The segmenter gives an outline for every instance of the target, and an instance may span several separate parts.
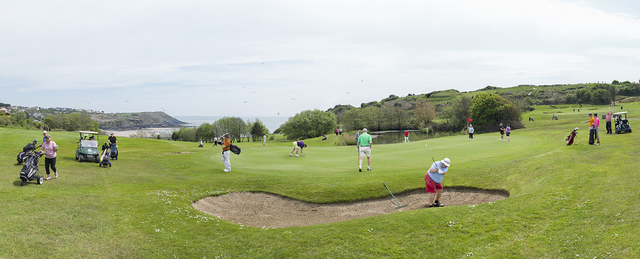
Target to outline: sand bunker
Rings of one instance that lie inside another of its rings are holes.
[[[349,203],[325,204],[317,204],[304,202],[272,194],[251,192],[231,193],[213,197],[208,197],[191,204],[194,208],[217,217],[247,226],[277,228],[304,226],[355,219],[409,210],[422,209],[438,210],[443,208],[425,208],[430,197],[423,189],[401,194],[394,194],[401,204],[408,206],[397,209],[395,200],[391,196],[383,198]],[[478,204],[505,199],[509,194],[505,191],[497,191],[463,188],[445,188],[440,200],[447,206],[452,206]]]

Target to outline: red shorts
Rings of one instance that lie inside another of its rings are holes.
[[[442,190],[443,188],[441,184],[442,183],[435,183],[427,173],[425,176],[426,192],[429,193],[436,193],[437,188],[438,189]]]

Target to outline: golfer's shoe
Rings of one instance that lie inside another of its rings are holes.
[[[299,157],[298,153],[297,155],[296,153],[295,157]]]
[[[369,168],[368,166],[367,171],[371,171],[372,170],[370,166]]]
[[[434,201],[433,207],[443,207],[446,205],[439,203],[441,202],[437,201],[435,203]]]
[[[359,172],[362,172],[362,168],[359,168]]]
[[[55,177],[57,180],[58,176],[58,172],[55,172]]]
[[[292,157],[292,154],[288,155],[291,157]]]
[[[47,178],[44,179],[46,180],[51,180],[51,177],[47,177]]]

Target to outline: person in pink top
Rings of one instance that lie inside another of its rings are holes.
[[[42,149],[45,153],[45,167],[47,176],[44,180],[51,180],[50,173],[50,166],[54,173],[54,177],[56,178],[58,177],[58,173],[56,167],[56,163],[57,151],[58,147],[56,143],[55,142],[51,140],[51,136],[46,134],[45,138],[46,142],[42,144]]]
[[[594,113],[595,121],[594,119],[594,124],[595,138],[597,139],[597,143],[594,145],[598,145],[600,144],[599,133],[599,125],[600,121],[598,116],[597,113]]]
[[[608,111],[605,117],[606,124],[606,128],[607,130],[606,134],[612,134],[611,122],[612,116],[612,111],[610,107],[609,109],[609,113]]]

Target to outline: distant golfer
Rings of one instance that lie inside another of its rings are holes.
[[[404,136],[405,138],[404,139],[405,144],[407,142],[409,142],[409,132],[406,130],[405,129]]]
[[[263,139],[263,146],[266,146],[267,134],[264,134]]]
[[[356,145],[358,149],[358,153],[359,151],[359,147],[357,143],[358,143],[358,141],[360,134],[360,130],[358,130],[355,135]]]
[[[612,111],[610,107],[609,109],[609,113],[608,111],[605,118],[606,124],[606,130],[607,130],[606,134],[612,134],[611,119],[612,121]]]
[[[363,159],[365,155],[367,156],[368,166],[367,170],[370,171],[371,169],[371,158],[370,160],[371,152],[372,139],[371,136],[366,132],[368,132],[366,128],[364,128],[363,131],[362,135],[360,135],[357,144],[360,153],[359,168],[359,172],[362,172],[362,165]]]
[[[230,158],[230,150],[231,142],[229,138],[229,134],[227,133],[222,136],[225,142],[221,143],[222,149],[222,161],[225,167],[226,168],[222,171],[225,172],[229,172],[231,171]]]
[[[504,130],[503,125],[504,124],[500,123],[500,127],[499,128],[501,136],[500,136],[499,140],[502,141],[504,140]]]
[[[301,155],[304,156],[304,155],[302,151],[303,147],[304,148],[308,146],[301,141],[296,141],[298,142],[293,142],[293,149],[290,154],[289,156],[291,157],[293,153],[293,151],[296,151],[295,157],[299,157],[298,152],[299,149]]]
[[[447,173],[451,161],[447,158],[442,159],[444,160],[438,161],[433,163],[425,176],[426,191],[431,194],[430,197],[429,204],[426,205],[429,207],[442,207],[445,205],[441,203],[440,204],[439,199],[443,190],[441,183],[445,174]]]
[[[510,142],[510,133],[511,131],[510,124],[507,124],[506,131],[507,141]]]
[[[470,124],[468,128],[469,140],[470,141],[474,140],[473,139],[473,136],[474,130],[473,126]]]

